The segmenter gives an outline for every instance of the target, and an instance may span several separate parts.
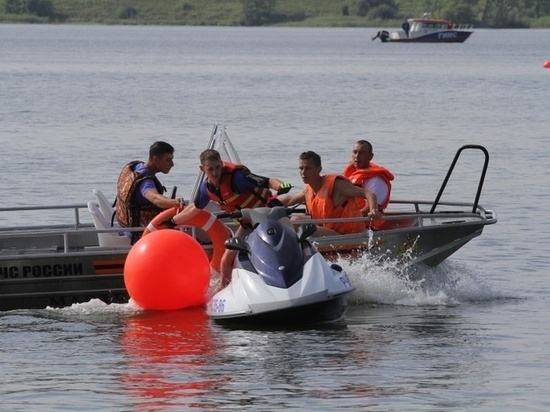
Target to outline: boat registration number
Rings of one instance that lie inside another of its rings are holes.
[[[226,300],[224,299],[212,299],[208,304],[209,308],[212,313],[223,313],[225,309],[225,304]]]
[[[352,287],[351,283],[347,274],[344,274],[340,276],[340,280],[346,288]]]

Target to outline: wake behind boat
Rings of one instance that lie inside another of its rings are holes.
[[[94,190],[94,198],[87,203],[71,205],[32,206],[0,208],[0,222],[26,221],[39,223],[46,216],[55,214],[57,224],[15,225],[0,227],[0,310],[26,309],[69,306],[96,298],[108,303],[125,303],[130,299],[124,283],[123,270],[126,257],[131,248],[129,238],[120,233],[120,228],[110,226],[112,209],[99,190]],[[444,179],[435,200],[391,200],[383,220],[378,224],[376,229],[357,234],[320,237],[311,240],[319,252],[327,259],[342,257],[352,258],[366,253],[388,259],[398,259],[410,265],[436,266],[483,232],[484,227],[497,222],[496,212],[481,207],[479,202],[489,158],[488,150],[478,145],[465,145],[458,150]],[[472,202],[447,202],[440,201],[460,155],[466,151],[482,151],[485,159],[482,167],[475,197]],[[224,129],[215,127],[209,147],[218,149],[232,160],[236,153]],[[204,232],[193,227],[184,228],[201,243],[208,256],[212,256],[213,246]],[[223,219],[223,223],[232,231],[236,228],[233,220]],[[124,229],[132,231],[142,231],[146,228]],[[311,220],[316,225],[324,220]]]
[[[418,43],[462,43],[468,39],[473,32],[473,25],[469,24],[457,24],[445,19],[433,19],[429,13],[425,13],[422,18],[409,18],[402,26],[402,30],[394,31],[381,30],[371,39],[374,40],[378,38],[383,42]]]

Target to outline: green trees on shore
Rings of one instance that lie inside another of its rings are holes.
[[[252,26],[275,25],[314,26],[353,26],[374,27],[400,25],[403,19],[421,16],[424,12],[459,23],[473,23],[476,27],[495,28],[526,27],[550,27],[550,0],[302,0],[298,2],[294,0],[0,0],[0,22],[58,22],[81,23],[122,24],[207,25],[237,25]]]

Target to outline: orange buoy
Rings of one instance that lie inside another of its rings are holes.
[[[203,230],[211,239],[213,247],[213,253],[210,261],[210,265],[215,275],[220,273],[221,261],[223,255],[225,251],[225,242],[230,236],[229,230],[224,225],[216,216],[206,210],[198,209],[195,215],[184,222],[180,222],[181,225],[187,225],[194,226]],[[143,237],[156,231],[167,228],[161,224],[171,217],[175,216],[180,210],[176,208],[170,208],[157,215],[148,225],[143,233]]]
[[[550,68],[550,60],[548,60],[544,63],[544,67],[546,68]]]
[[[124,282],[130,296],[139,306],[145,309],[162,310],[171,310],[204,305],[206,301],[206,295],[210,281],[210,264],[206,253],[201,245],[192,237],[180,231],[172,230],[159,230],[142,237],[131,249],[126,258],[124,269]]]

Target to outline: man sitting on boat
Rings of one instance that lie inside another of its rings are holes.
[[[183,224],[191,219],[203,209],[212,201],[216,203],[225,211],[230,213],[245,208],[253,208],[280,205],[276,198],[270,189],[275,190],[279,194],[288,192],[293,186],[289,183],[285,183],[279,179],[264,177],[251,173],[249,169],[243,165],[222,161],[220,153],[213,149],[207,149],[200,154],[200,169],[205,175],[205,179],[201,184],[196,199],[186,208],[164,223],[169,227],[174,227]],[[233,264],[238,251],[226,250],[221,260],[222,288],[230,281]],[[244,238],[252,229],[246,225],[242,223],[235,233],[235,237]]]
[[[383,211],[389,203],[391,190],[391,181],[394,180],[394,176],[389,170],[384,167],[374,163],[372,159],[374,155],[371,143],[365,140],[359,140],[354,145],[352,149],[352,155],[350,163],[345,168],[343,173],[353,184],[375,193],[378,204],[379,210]],[[364,199],[356,199],[362,209],[365,205]]]
[[[305,203],[309,215],[314,219],[350,218],[355,217],[359,218],[365,216],[375,219],[381,217],[375,193],[354,185],[344,176],[333,174],[321,175],[322,166],[320,157],[316,152],[308,151],[302,153],[299,158],[299,169],[301,177],[306,186],[300,193],[289,195],[279,199],[286,206]],[[365,230],[365,221],[358,220],[345,222],[320,224],[314,236],[358,233]],[[364,207],[360,208],[355,198],[365,199]]]
[[[122,227],[134,227],[145,226],[158,214],[164,210],[175,206],[179,207],[183,206],[183,199],[167,198],[163,194],[166,190],[155,175],[160,172],[166,175],[174,165],[174,147],[164,141],[157,141],[150,146],[148,160],[144,162],[136,160],[125,165],[119,176],[117,184],[116,210],[115,215],[118,222]],[[134,243],[139,239],[141,232],[132,232],[131,236]]]

